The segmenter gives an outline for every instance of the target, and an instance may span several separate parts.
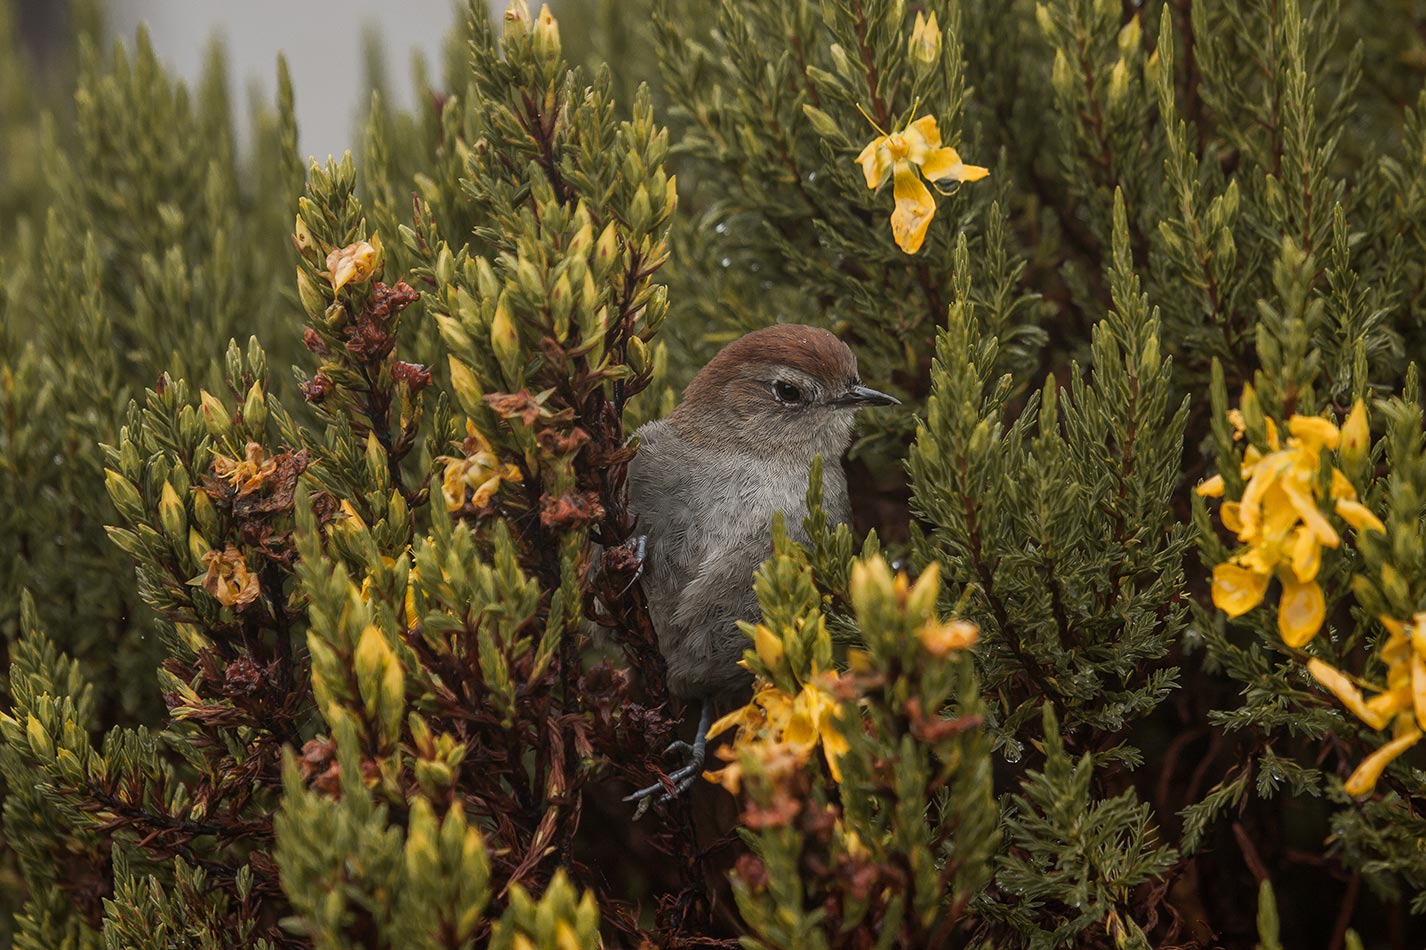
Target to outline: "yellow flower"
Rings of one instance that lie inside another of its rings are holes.
[[[1312,658],[1308,663],[1308,672],[1349,711],[1368,726],[1381,730],[1394,723],[1394,738],[1363,760],[1344,784],[1348,793],[1357,796],[1369,794],[1388,765],[1417,742],[1426,728],[1426,612],[1420,612],[1407,625],[1385,616],[1379,618],[1389,633],[1379,652],[1387,668],[1386,684],[1369,700],[1350,678],[1320,659]]]
[[[841,704],[820,686],[806,685],[792,703],[792,711],[782,737],[793,747],[808,755],[820,744],[824,752],[833,780],[841,783],[839,760],[849,748],[847,740],[836,727],[835,720]]]
[[[944,657],[953,652],[967,649],[975,644],[979,635],[979,629],[977,625],[969,621],[958,619],[942,623],[929,623],[918,629],[918,635],[923,645],[933,657]]]
[[[1325,597],[1317,581],[1323,547],[1338,548],[1341,539],[1319,505],[1330,500],[1333,510],[1355,529],[1385,530],[1379,519],[1359,501],[1349,479],[1332,466],[1327,499],[1318,498],[1323,451],[1336,449],[1342,437],[1337,427],[1321,417],[1295,415],[1288,421],[1288,437],[1284,448],[1272,419],[1265,419],[1268,455],[1249,445],[1240,473],[1247,480],[1241,500],[1222,503],[1221,520],[1248,548],[1213,569],[1212,597],[1215,605],[1233,618],[1252,610],[1262,601],[1274,576],[1282,583],[1277,624],[1284,643],[1297,649],[1310,641],[1320,629],[1326,614]],[[1226,486],[1220,474],[1203,482],[1196,491],[1202,497],[1222,497]],[[1245,429],[1243,414],[1235,410],[1229,416],[1240,439]],[[1244,386],[1243,403],[1256,399],[1250,387]]]
[[[250,441],[245,446],[245,458],[240,461],[220,455],[216,456],[212,463],[213,472],[218,478],[231,482],[240,497],[248,495],[262,487],[268,479],[276,472],[277,464],[275,460],[266,456],[264,448],[258,442]]]
[[[369,279],[376,265],[378,254],[375,246],[367,241],[358,241],[345,247],[333,250],[328,256],[326,262],[329,280],[336,292],[349,283],[361,284]]]
[[[750,754],[765,766],[791,756],[797,765],[805,763],[820,745],[834,780],[841,782],[839,759],[848,750],[848,742],[835,725],[840,703],[821,685],[807,683],[794,698],[769,682],[759,688],[748,704],[722,717],[710,727],[707,736],[711,739],[734,727],[738,729],[731,747],[718,752],[729,764],[717,771],[704,772],[704,778],[721,785],[736,794],[741,786],[743,754]]]
[[[442,457],[446,464],[442,480],[443,497],[448,511],[459,511],[468,503],[477,509],[485,506],[505,482],[522,482],[522,476],[518,467],[512,464],[503,464],[488,442],[475,426],[468,421],[467,426],[466,455],[462,458]]]
[[[988,175],[987,168],[963,164],[955,148],[943,147],[934,116],[926,115],[913,122],[902,131],[879,135],[868,144],[855,160],[862,166],[868,189],[875,190],[883,184],[889,174],[893,177],[896,206],[891,217],[893,235],[899,247],[908,254],[916,253],[922,245],[927,229],[936,209],[935,201],[921,177],[935,184],[946,181],[969,182],[980,180]]]
[[[207,570],[200,585],[226,607],[244,607],[254,602],[261,592],[258,576],[249,571],[242,553],[230,543],[222,553],[212,549],[202,557]]]

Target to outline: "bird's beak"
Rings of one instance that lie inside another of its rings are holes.
[[[834,405],[841,407],[851,407],[899,405],[901,400],[889,395],[862,385],[857,385],[848,389],[846,393],[834,401]]]

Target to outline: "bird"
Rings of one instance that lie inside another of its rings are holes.
[[[668,753],[683,752],[687,763],[668,775],[672,794],[661,783],[636,791],[624,800],[639,802],[638,816],[662,789],[664,802],[688,789],[702,770],[712,712],[747,688],[752,676],[739,662],[748,643],[737,622],[755,622],[762,616],[753,587],[753,574],[772,554],[771,529],[775,514],[782,513],[790,538],[803,541],[809,471],[819,455],[823,460],[823,507],[831,524],[848,522],[851,513],[846,477],[839,461],[850,445],[855,413],[860,407],[898,405],[897,398],[863,385],[852,349],[827,329],[783,323],[750,332],[729,344],[698,372],[669,416],[642,425],[635,434],[637,448],[628,469],[629,510],[637,519],[643,588],[672,698],[700,706],[694,743],[674,742]]]

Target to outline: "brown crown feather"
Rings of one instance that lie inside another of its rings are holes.
[[[686,390],[685,401],[711,397],[730,379],[736,377],[736,367],[759,364],[790,366],[831,385],[847,385],[857,378],[856,359],[849,347],[832,333],[822,328],[785,323],[753,331],[727,345],[697,375]]]

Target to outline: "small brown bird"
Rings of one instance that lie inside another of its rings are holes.
[[[688,755],[688,764],[670,774],[677,795],[690,786],[702,770],[706,738],[715,702],[746,687],[750,674],[738,665],[748,641],[736,623],[761,617],[752,584],[754,572],[771,554],[771,526],[775,512],[782,512],[790,536],[802,541],[809,470],[818,454],[824,459],[823,505],[834,524],[850,519],[846,477],[839,463],[850,443],[854,413],[860,407],[898,404],[898,399],[862,385],[852,350],[829,331],[807,325],[778,325],[750,333],[723,348],[692,380],[680,405],[668,416],[638,429],[639,448],[629,467],[630,506],[645,537],[643,584],[673,696],[701,704],[696,741],[669,747]],[[663,786],[653,785],[626,798],[641,801],[640,812]]]

